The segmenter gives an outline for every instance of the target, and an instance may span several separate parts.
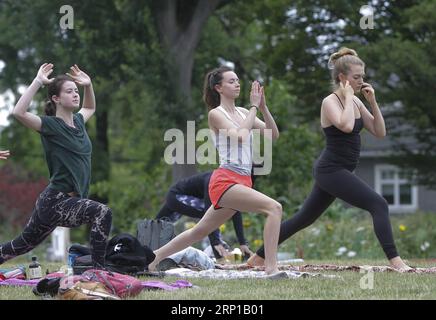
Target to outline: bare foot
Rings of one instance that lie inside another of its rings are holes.
[[[252,267],[259,266],[264,266],[264,262],[265,262],[264,258],[261,257],[256,254],[254,254],[247,260],[247,264]]]
[[[277,265],[271,268],[272,267],[266,267],[265,269],[265,273],[268,275],[272,275],[282,272],[278,269]]]
[[[402,272],[407,272],[411,270],[413,270],[413,268],[409,267],[398,255],[397,257],[390,259],[390,266],[397,271]]]
[[[391,264],[391,267],[397,271],[402,272],[407,272],[411,270],[412,270],[414,269],[406,265],[404,266],[399,267],[393,266]]]
[[[157,264],[155,259],[154,261],[149,264],[148,267],[148,271],[152,272],[157,271],[157,266],[158,262]]]

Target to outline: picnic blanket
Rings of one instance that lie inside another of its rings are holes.
[[[171,291],[183,288],[190,288],[194,286],[191,283],[185,280],[178,280],[172,283],[166,283],[162,281],[142,281],[142,285],[144,290],[148,290],[159,289],[167,291]],[[23,287],[21,286],[35,287],[40,280],[40,279],[31,280],[13,279],[7,279],[0,282],[0,286],[16,286]]]
[[[345,265],[323,264],[318,265],[312,264],[308,264],[304,265],[278,265],[279,270],[287,271],[302,272],[308,272],[331,271],[349,271],[360,272],[361,270],[365,271],[380,272],[398,272],[398,271],[388,266],[378,266],[364,265],[360,266],[356,265]],[[246,264],[232,264],[234,265],[226,264],[227,265],[220,264],[216,264],[216,269],[229,270],[243,270],[264,271],[264,267],[252,267],[245,263]],[[404,273],[431,274],[436,273],[436,267],[430,267],[426,268],[414,268]]]
[[[174,268],[176,269],[171,269],[164,272],[164,275],[169,276],[175,276],[183,278],[196,278],[219,279],[227,280],[232,279],[245,279],[249,278],[268,279],[272,278],[263,271],[247,270],[217,269],[213,269],[197,271],[185,268]],[[313,273],[296,271],[286,270],[279,277],[275,278],[273,277],[272,279],[281,279],[288,278],[292,279],[301,278],[315,277],[336,278],[342,278],[336,275],[329,275],[318,273]]]

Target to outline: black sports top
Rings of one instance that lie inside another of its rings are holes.
[[[355,169],[359,161],[361,145],[360,131],[363,129],[363,121],[361,117],[356,119],[352,132],[346,133],[332,125],[323,129],[326,139],[326,146],[317,160],[314,168],[320,173],[329,173],[337,171],[344,168],[351,171]],[[334,93],[343,107],[344,107],[338,96]],[[353,101],[359,109],[360,109],[355,101]]]

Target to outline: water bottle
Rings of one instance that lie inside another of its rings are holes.
[[[42,278],[42,271],[41,266],[37,260],[37,257],[33,255],[31,264],[29,266],[29,279],[38,279]]]

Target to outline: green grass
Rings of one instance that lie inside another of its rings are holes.
[[[346,272],[322,272],[326,274],[335,274],[342,278],[331,278],[315,277],[294,279],[274,280],[247,279],[235,280],[186,279],[196,286],[197,288],[183,289],[170,292],[166,291],[144,291],[133,299],[146,300],[259,300],[320,299],[386,299],[390,300],[411,299],[436,299],[436,274],[402,274],[390,272],[380,273],[374,273],[373,289],[361,289],[360,280],[365,274]],[[27,300],[36,300],[41,299],[33,295],[30,288],[0,287],[0,300],[22,299]],[[331,263],[345,265],[353,264],[364,265],[385,265],[387,261],[381,260],[318,261],[305,261],[305,264],[318,264]],[[434,262],[417,261],[409,260],[410,265],[421,267],[435,266]],[[145,278],[143,280],[162,280],[169,284],[179,278],[167,277],[163,279]],[[55,265],[49,265],[49,270],[54,270]],[[1,266],[5,267],[14,265],[10,263]]]

